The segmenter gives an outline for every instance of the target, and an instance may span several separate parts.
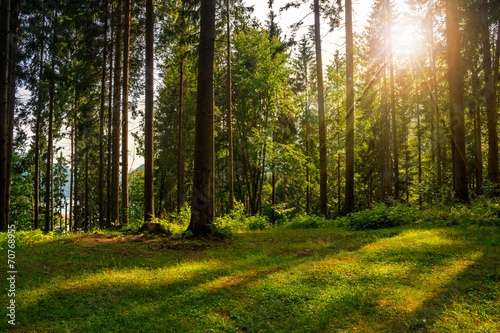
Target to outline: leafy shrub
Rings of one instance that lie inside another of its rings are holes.
[[[327,222],[324,218],[313,215],[300,214],[291,219],[286,225],[287,228],[296,229],[310,229],[323,227],[325,226]]]
[[[50,232],[45,235],[41,230],[37,230],[24,231],[22,230],[16,231],[15,236],[15,243],[16,247],[28,246],[50,240],[55,238],[54,232]],[[8,233],[6,232],[4,233],[0,233],[0,249],[7,249],[8,239]]]
[[[415,208],[408,206],[399,203],[389,207],[384,204],[378,203],[373,208],[350,214],[342,221],[343,225],[356,230],[370,230],[394,227],[397,226],[410,224],[415,222],[420,219],[420,212]]]
[[[255,215],[246,218],[246,223],[249,230],[262,230],[266,229],[270,227],[269,221],[267,217],[259,215]]]

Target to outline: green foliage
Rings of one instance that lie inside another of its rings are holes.
[[[140,170],[136,170],[130,173],[129,176],[128,188],[129,194],[129,220],[131,223],[142,222],[144,218],[144,169]]]
[[[364,210],[350,214],[346,217],[341,219],[341,224],[349,228],[356,230],[370,230],[388,228],[414,223],[420,219],[420,213],[416,208],[398,203],[392,206],[388,206],[381,203],[376,203],[373,208]]]
[[[328,222],[325,218],[314,215],[299,214],[292,218],[286,225],[287,228],[294,229],[312,229],[324,227],[326,226]]]
[[[246,223],[248,227],[249,230],[264,230],[270,227],[269,219],[265,216],[259,215],[253,215],[255,216],[251,216],[246,219]]]
[[[31,231],[18,230],[16,227],[15,240],[15,244],[16,248],[20,247],[29,246],[45,242],[46,241],[51,240],[55,238],[54,232],[50,232],[46,234],[39,230],[29,230]],[[8,233],[0,233],[0,249],[7,249]]]
[[[479,197],[472,201],[471,206],[457,204],[450,206],[435,206],[430,208],[423,212],[423,219],[429,222],[433,223],[449,225],[472,226],[500,226],[500,202],[498,198],[491,198]]]
[[[269,220],[266,216],[257,215],[251,216],[247,216],[244,206],[241,202],[237,201],[236,200],[234,209],[230,213],[217,218],[214,224],[217,230],[219,230],[224,233],[239,231],[252,230],[262,230],[266,229],[270,227]]]

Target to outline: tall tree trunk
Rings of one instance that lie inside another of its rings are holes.
[[[405,183],[406,201],[408,204],[409,200],[409,185],[410,181],[409,174],[409,151],[408,138],[409,136],[408,129],[406,134],[405,141]]]
[[[53,53],[52,55],[50,77],[49,107],[48,124],[49,127],[48,132],[47,144],[48,148],[47,153],[46,181],[46,195],[45,199],[46,203],[45,218],[45,232],[47,233],[51,230],[52,220],[51,216],[52,216],[51,212],[53,209],[52,205],[53,201],[52,184],[52,167],[53,145],[53,122],[54,100],[54,90],[55,82],[54,77],[55,57]]]
[[[84,222],[84,232],[88,232],[89,228],[89,183],[88,179],[89,173],[89,147],[86,147],[85,158],[85,187],[84,201],[85,199]]]
[[[1,0],[0,6],[0,231],[6,231],[8,222],[6,209],[7,205],[7,185],[7,139],[8,97],[9,75],[9,47],[10,11],[11,0]]]
[[[338,202],[337,213],[339,217],[341,214],[341,153],[339,148],[337,159],[337,178],[338,182],[337,187],[338,185],[337,192]],[[338,147],[340,147],[340,131],[339,131],[337,136],[338,143]]]
[[[481,120],[480,105],[476,99],[475,116],[474,126],[476,149],[476,195],[482,195],[483,193],[482,185],[483,181],[482,152],[481,128]]]
[[[320,24],[319,5],[319,0],[314,0],[315,37],[316,62],[317,70],[318,100],[319,133],[320,170],[320,214],[325,217],[327,216],[327,161],[326,138],[326,130],[325,117],[324,102],[322,61],[321,46]]]
[[[106,94],[105,81],[106,77],[107,55],[108,10],[108,2],[107,0],[103,2],[105,7],[104,30],[103,38],[104,42],[103,49],[102,65],[101,88],[100,114],[99,121],[100,128],[99,129],[99,181],[98,187],[99,209],[99,224],[101,229],[105,228],[104,217],[104,206],[105,202],[104,197],[104,173],[105,169],[104,160],[104,121],[105,99]]]
[[[345,8],[346,22],[346,111],[346,171],[345,206],[345,212],[350,213],[354,211],[354,78],[353,45],[352,10],[352,5],[351,0],[346,0]]]
[[[194,236],[204,236],[212,233],[212,227],[214,217],[213,206],[213,181],[214,173],[212,161],[214,136],[213,129],[214,93],[213,85],[214,73],[213,67],[214,59],[215,17],[215,0],[202,0],[200,9],[201,19],[199,51],[198,70],[197,107],[196,113],[195,136],[194,171],[191,219],[188,229]]]
[[[40,51],[40,66],[39,71],[38,94],[38,101],[36,118],[35,133],[35,160],[34,183],[34,230],[38,229],[40,205],[40,149],[40,131],[42,112],[43,103],[42,96],[42,76],[44,75],[43,71],[44,65],[43,66],[44,58],[44,44],[42,39],[42,43]],[[42,29],[43,31],[43,24]]]
[[[146,85],[145,108],[145,158],[144,203],[144,219],[146,223],[153,218],[154,212],[154,180],[153,129],[153,116],[154,88],[153,84],[154,74],[154,61],[153,57],[154,53],[154,5],[153,0],[147,0],[146,3]]]
[[[120,159],[120,110],[121,98],[120,100],[122,83],[121,72],[122,68],[121,55],[122,50],[121,46],[122,14],[122,0],[117,0],[115,30],[115,51],[114,74],[113,116],[113,137],[112,142],[113,146],[112,157],[112,199],[111,208],[112,206],[111,216],[112,222],[116,225],[120,225],[119,187],[119,179],[120,167],[119,163]]]
[[[497,35],[495,47],[495,54],[493,66],[493,85],[495,89],[495,93],[499,92],[498,91],[498,84],[500,72],[499,73],[500,57],[500,24],[499,22],[497,29]]]
[[[124,7],[124,38],[123,61],[123,84],[122,91],[123,89],[122,98],[122,204],[121,224],[125,225],[129,225],[129,205],[128,182],[128,119],[129,77],[129,63],[130,41],[130,22],[131,12],[130,14],[131,4],[130,0],[125,0]]]
[[[113,76],[114,40],[114,32],[112,28],[110,30],[110,39],[111,43],[110,47],[109,68],[109,82],[108,103],[107,126],[107,193],[106,222],[106,226],[109,228],[111,225],[112,219],[111,221],[112,201],[112,149],[113,145],[112,128],[112,114],[114,86],[113,83]],[[112,13],[111,17],[115,16]]]
[[[464,103],[463,99],[464,91],[462,57],[461,55],[459,29],[458,10],[457,0],[446,0],[447,39],[448,61],[448,75],[450,98],[450,127],[451,131],[454,178],[455,190],[455,198],[462,202],[468,203],[469,199],[467,183],[465,145],[465,136]]]
[[[78,97],[76,97],[75,106],[74,132],[74,223],[73,228],[74,232],[77,232],[80,225],[80,212],[79,197],[78,188],[79,190],[78,181],[78,101],[77,103]]]
[[[384,111],[384,123],[385,133],[383,133],[384,139],[384,159],[382,175],[382,200],[387,200],[387,196],[388,197],[392,196],[391,173],[391,141],[390,116],[388,98],[387,75],[385,66],[384,65],[383,74],[382,103]]]
[[[19,5],[19,1],[12,0],[11,7],[10,32],[11,33],[10,44],[10,60],[11,58],[9,73],[9,101],[8,114],[7,137],[7,162],[6,177],[6,212],[7,216],[6,219],[8,224],[10,217],[11,182],[12,159],[13,149],[13,138],[14,122],[15,104],[16,82],[17,60],[17,45],[18,27]]]
[[[228,163],[229,189],[229,208],[231,212],[234,208],[234,177],[233,170],[234,172],[233,153],[232,116],[232,87],[231,64],[231,44],[230,39],[231,33],[230,29],[229,0],[227,0],[227,93],[228,121],[227,119],[228,127],[228,141],[229,159]]]
[[[73,186],[74,188],[73,180],[73,176],[75,171],[76,173],[76,169],[74,163],[74,144],[73,140],[74,132],[74,127],[72,122],[71,126],[70,135],[71,146],[70,163],[70,193],[69,214],[69,231],[73,230],[72,229],[72,224],[73,218],[72,220],[73,208]]]
[[[184,145],[183,140],[184,122],[183,124],[184,116],[183,108],[184,100],[184,52],[181,56],[180,62],[179,95],[178,132],[178,136],[177,169],[177,212],[180,213],[182,208],[183,202],[183,191],[184,181]]]
[[[430,23],[430,41],[431,45],[430,50],[430,60],[432,80],[432,88],[431,95],[435,109],[435,114],[436,120],[435,124],[436,130],[436,152],[437,182],[439,188],[442,184],[442,166],[441,159],[442,161],[441,150],[440,123],[440,112],[438,98],[438,91],[437,74],[435,64],[435,49],[434,44],[433,21],[433,14],[431,14]]]
[[[480,9],[481,15],[481,19],[483,55],[483,64],[485,76],[486,108],[488,136],[488,166],[487,170],[489,180],[496,184],[497,187],[499,184],[499,160],[498,145],[497,122],[497,105],[496,88],[493,81],[492,72],[491,50],[488,11],[488,0],[482,0]]]
[[[388,13],[388,17],[387,26],[388,34],[389,60],[390,76],[391,84],[390,82],[391,96],[391,109],[392,131],[392,139],[393,161],[394,183],[394,197],[397,201],[399,198],[399,155],[398,142],[397,129],[396,106],[395,88],[394,77],[394,63],[392,53],[393,48],[392,41],[392,9],[390,3],[390,1],[386,0],[386,4]]]

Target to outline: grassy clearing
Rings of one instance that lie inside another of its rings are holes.
[[[79,235],[42,239],[17,249],[18,272],[17,283],[17,324],[13,332],[436,332],[500,332],[500,240],[498,227],[472,227],[402,226],[397,228],[372,231],[347,231],[343,229],[328,228],[301,230],[279,228],[257,232],[241,232],[228,242],[184,240],[179,238],[150,238],[112,234]],[[0,316],[6,318],[6,311],[3,305]],[[6,304],[7,296],[2,293],[2,304]],[[8,323],[3,319],[0,328]]]

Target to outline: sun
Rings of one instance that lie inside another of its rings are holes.
[[[399,22],[393,26],[392,33],[392,44],[394,55],[398,57],[406,57],[413,56],[421,52],[423,44],[422,28],[419,23],[410,19],[406,19],[400,22]]]

